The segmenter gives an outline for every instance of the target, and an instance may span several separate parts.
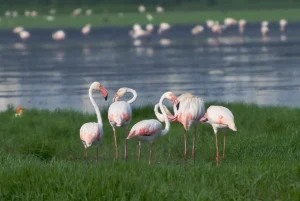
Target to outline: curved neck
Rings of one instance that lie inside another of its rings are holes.
[[[159,104],[155,105],[154,112],[157,118],[160,122],[164,122],[165,118],[164,118],[163,114],[159,113],[158,109],[159,105],[157,105]]]
[[[95,109],[97,117],[98,123],[99,124],[102,126],[103,125],[102,120],[102,118],[98,107],[96,103],[93,98],[92,91],[93,91],[91,87],[89,90],[89,94],[90,100]]]
[[[165,110],[164,109],[163,105],[162,103],[164,98],[165,98],[164,94],[161,98],[159,103],[160,109],[161,110],[164,117],[165,123],[165,128],[166,129],[162,130],[161,135],[162,136],[166,135],[169,131],[170,129],[170,123]]]
[[[135,90],[129,88],[128,87],[127,92],[129,92],[133,94],[133,98],[126,102],[128,103],[129,103],[129,104],[134,102],[136,100],[137,96],[137,94]]]

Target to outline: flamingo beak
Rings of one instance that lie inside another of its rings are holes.
[[[178,111],[180,104],[180,102],[177,102],[176,107]]]
[[[106,101],[108,97],[108,93],[106,89],[103,87],[101,87],[100,90],[103,95],[105,99],[105,101]]]
[[[208,121],[209,120],[205,117],[202,117],[200,120],[200,122],[204,122],[204,123]]]

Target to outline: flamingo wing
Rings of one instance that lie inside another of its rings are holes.
[[[221,124],[226,125],[231,129],[235,131],[237,130],[234,122],[234,118],[233,114],[228,108],[221,106],[210,106],[207,110],[207,119],[208,119],[210,123],[217,124]]]
[[[108,111],[108,118],[111,125],[114,126],[120,127],[121,126],[130,124],[132,117],[132,109],[130,104],[124,101],[118,101],[111,104]]]
[[[144,120],[137,123],[133,126],[127,138],[128,139],[135,138],[133,137],[140,136],[150,136],[156,134],[162,130],[162,125],[158,120],[152,119],[150,120]]]

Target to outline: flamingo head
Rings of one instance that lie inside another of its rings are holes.
[[[122,96],[125,96],[123,95],[127,93],[127,88],[123,87],[124,88],[120,88],[115,95],[113,99],[113,102],[115,102],[119,100]]]
[[[91,86],[91,89],[94,90],[100,90],[100,91],[103,95],[106,101],[108,96],[108,92],[107,90],[103,85],[98,82],[93,82]]]
[[[208,122],[207,113],[205,113],[205,114],[200,120],[200,122],[207,123]]]
[[[166,92],[165,95],[166,98],[170,100],[174,103],[175,106],[176,104],[177,111],[179,109],[179,105],[180,103],[176,96],[171,92]]]
[[[22,115],[24,110],[28,108],[26,108],[21,106],[18,106],[16,109],[16,113],[20,115]]]

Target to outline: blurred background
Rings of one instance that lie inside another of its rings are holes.
[[[300,92],[299,68],[300,58],[300,1],[292,0],[153,0],[146,1],[126,0],[36,0],[32,1],[13,0],[0,2],[0,109],[4,111],[9,104],[43,109],[70,108],[82,111],[94,111],[88,97],[88,86],[94,81],[100,81],[109,91],[109,100],[105,102],[100,95],[97,96],[98,104],[106,109],[111,103],[113,96],[120,87],[130,87],[137,91],[138,97],[133,106],[137,107],[157,103],[162,93],[170,89],[177,95],[188,92],[201,96],[205,101],[256,103],[262,105],[276,105],[299,106]]]

